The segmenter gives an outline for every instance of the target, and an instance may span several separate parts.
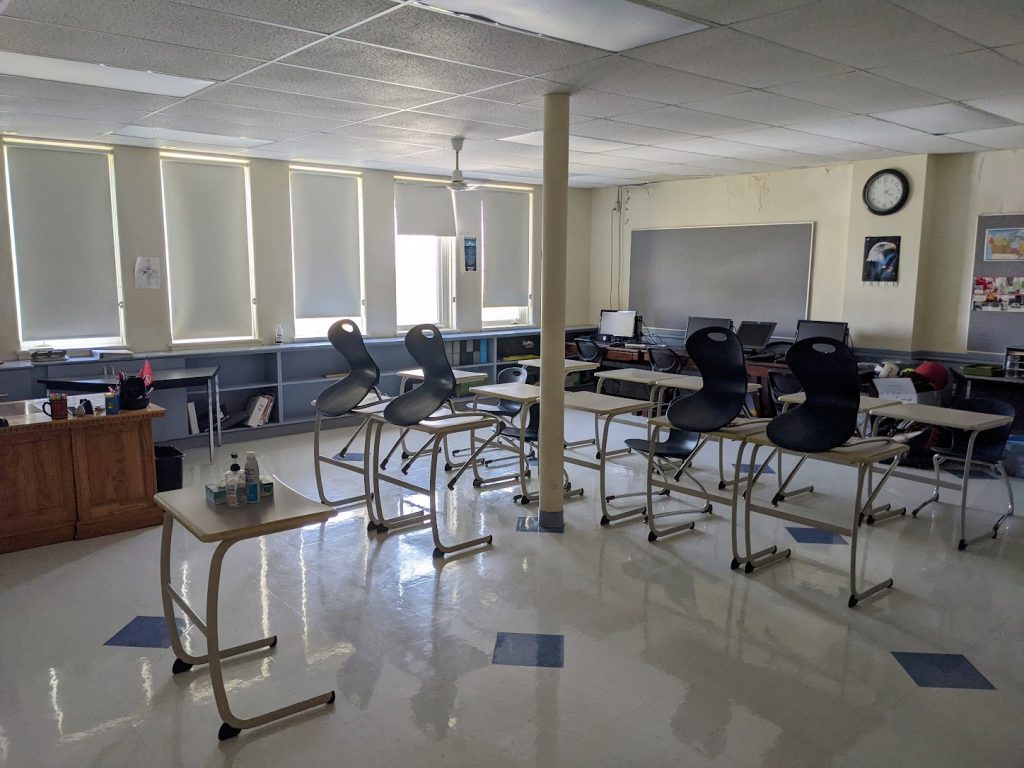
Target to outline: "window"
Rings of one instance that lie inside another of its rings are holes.
[[[165,235],[172,341],[176,343],[194,343],[255,339],[256,321],[249,173],[248,165],[239,161],[221,161],[189,155],[163,154],[161,160]]]
[[[6,140],[3,148],[6,171],[6,194],[11,240],[19,337],[22,350],[41,347],[80,348],[121,345],[125,344],[117,226],[113,158],[110,148],[68,143]]]
[[[363,252],[361,179],[358,175],[328,170],[294,166],[290,173],[293,279],[295,315],[295,334],[297,338],[323,338],[336,320],[349,319],[365,330],[362,271]]]
[[[530,300],[532,225],[532,192],[484,187],[481,197],[482,240],[482,320],[485,325],[505,325],[529,322]]]
[[[395,212],[396,228],[395,251],[397,324],[399,328],[407,328],[419,324],[430,323],[441,327],[449,325],[451,301],[452,268],[455,239],[455,209],[452,192],[444,185],[436,183],[415,183],[414,179],[395,183]]]
[[[397,324],[401,329],[427,323],[443,327],[449,325],[451,255],[454,245],[454,238],[425,235],[397,235],[395,252]]]

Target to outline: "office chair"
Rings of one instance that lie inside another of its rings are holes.
[[[794,342],[786,341],[773,341],[765,345],[764,350],[764,354],[776,357],[784,357]]]
[[[667,347],[652,346],[647,349],[650,363],[651,370],[658,372],[663,372],[670,375],[679,373],[682,368],[682,362],[673,350]]]
[[[500,400],[495,404],[479,403],[475,405],[468,405],[467,410],[471,412],[480,412],[492,414],[505,422],[509,427],[513,427],[513,421],[522,412],[522,402]],[[527,383],[528,369],[518,366],[511,366],[500,371],[495,382],[499,384],[512,383]],[[453,456],[471,452],[474,447],[455,449],[451,452]],[[487,467],[510,459],[498,459],[486,460],[482,463]],[[452,469],[451,464],[445,464],[446,471]]]
[[[584,362],[597,363],[600,367],[604,362],[605,354],[603,349],[596,343],[590,339],[582,338],[577,338],[573,340],[577,350],[577,357]],[[588,388],[596,388],[596,380],[592,371],[584,373],[581,377],[581,386]],[[585,379],[586,383],[582,383]]]
[[[359,414],[359,406],[372,395],[370,404],[384,402],[386,398],[379,388],[380,371],[367,349],[358,326],[349,320],[341,320],[334,323],[328,331],[328,339],[350,367],[348,375],[325,389],[312,404],[315,410],[314,431],[314,464],[317,487],[321,502],[332,507],[344,506],[365,499],[362,495],[345,499],[331,500],[326,497],[321,474],[322,463],[359,472],[364,471],[342,461],[352,443],[367,424],[367,416],[363,418],[348,441],[337,454],[338,458],[320,455],[321,428],[324,420]]]
[[[777,413],[781,413],[785,409],[785,404],[781,401],[781,397],[785,395],[794,394],[803,391],[803,388],[796,376],[792,372],[782,371],[768,371],[768,379],[769,393]]]
[[[952,430],[952,443],[947,447],[932,447],[936,484],[932,497],[911,511],[913,518],[925,507],[939,500],[939,490],[940,475],[944,465],[949,464],[962,469],[965,484],[971,471],[976,469],[994,477],[1000,477],[1004,481],[1008,496],[1008,511],[999,518],[992,529],[992,539],[996,538],[1001,524],[1009,517],[1014,515],[1014,500],[1012,487],[1002,462],[1005,447],[1013,426],[1012,422],[1004,426],[980,432],[975,439],[969,467],[966,460],[969,447],[969,433],[961,430]],[[967,411],[1016,417],[1015,406],[1002,401],[986,398],[968,398],[953,402],[953,408]],[[961,509],[961,538],[958,545],[959,550],[964,550],[969,542],[964,535],[966,493],[962,494]]]

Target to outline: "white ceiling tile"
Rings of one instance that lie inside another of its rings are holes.
[[[782,46],[732,29],[715,28],[697,32],[628,51],[628,57],[733,83],[758,88],[848,71],[847,66]]]
[[[780,126],[784,126],[808,120],[825,119],[833,119],[846,116],[850,113],[800,100],[762,91],[747,91],[747,92],[689,104],[689,108],[744,120]]]
[[[793,127],[799,131],[842,140],[895,149],[895,143],[903,143],[924,138],[928,135],[921,132],[866,116],[855,116],[838,120],[807,122]]]
[[[874,71],[881,76],[955,100],[967,100],[1013,93],[1024,93],[1024,65],[1007,59],[991,51],[982,50],[881,68]]]
[[[998,53],[1011,59],[1018,62],[1024,63],[1024,44],[1019,44],[1003,47],[996,49]]]
[[[572,65],[605,55],[603,51],[585,46],[523,34],[407,5],[395,12],[345,33],[343,37],[458,62],[524,75],[534,75]]]
[[[589,117],[610,117],[642,111],[658,107],[659,103],[627,96],[571,86],[535,78],[530,78],[489,89],[473,94],[478,97],[515,104],[521,104],[539,109],[543,108],[545,94],[555,92],[570,92],[570,110],[573,115]]]
[[[199,7],[249,19],[330,34],[376,14],[396,7],[393,3],[382,0],[346,0],[342,3],[335,0],[289,0],[285,3],[278,0],[179,0],[185,5]]]
[[[630,149],[633,145],[623,143],[570,135],[568,144],[570,150],[574,152],[593,153],[607,152],[611,150]],[[543,143],[544,135],[543,131],[534,131],[505,138],[501,140],[509,143],[541,147]]]
[[[271,64],[234,80],[238,84],[325,98],[343,99],[363,103],[396,108],[406,108],[420,105],[448,97],[444,93],[320,71],[280,64]]]
[[[657,162],[680,164],[699,164],[700,161],[710,159],[705,155],[657,147],[639,146],[629,149],[619,150],[612,153],[608,153],[602,156],[615,156]]]
[[[634,114],[628,117],[628,122],[698,135],[710,136],[755,129],[759,127],[756,123],[680,107],[662,107],[657,109]]]
[[[15,96],[49,99],[148,112],[153,111],[177,102],[178,98],[144,93],[24,77],[0,76],[0,94]]]
[[[897,138],[886,141],[885,145],[906,154],[931,154],[954,153],[967,153],[980,151],[981,147],[975,144],[964,141],[958,138],[947,136],[937,136],[929,134],[922,135],[902,140]]]
[[[388,141],[446,149],[450,149],[450,137],[441,134],[410,130],[388,126],[366,123],[356,123],[331,131],[335,134],[375,140],[376,141]]]
[[[570,153],[570,159],[577,162],[593,166],[629,170],[660,171],[665,167],[666,163],[662,161],[656,161],[609,154]]]
[[[75,118],[100,122],[126,123],[135,121],[145,117],[147,111],[132,110],[73,102],[34,98],[0,95],[0,112],[10,112]]]
[[[668,104],[678,104],[726,95],[744,90],[741,86],[619,56],[609,56],[595,61],[547,73],[544,79]]]
[[[853,72],[808,80],[768,89],[774,93],[849,112],[867,113],[935,104],[945,100],[941,97],[864,72]]]
[[[1011,124],[1009,120],[955,104],[950,103],[931,106],[877,113],[872,116],[880,119],[932,134],[945,134],[1001,127]]]
[[[260,88],[231,84],[222,84],[199,93],[194,99],[259,109],[316,116],[332,120],[336,120],[340,123],[358,121],[382,116],[390,112],[386,108],[335,99],[314,97]]]
[[[842,162],[833,156],[826,156],[818,154],[811,154],[768,149],[763,155],[754,156],[759,160],[766,162],[793,168],[807,167],[838,164]]]
[[[81,140],[89,140],[122,127],[121,123],[22,113],[0,113],[0,131],[15,132],[24,135],[40,138],[51,138]]]
[[[581,174],[573,176],[569,179],[569,186],[577,188],[596,188],[620,186],[629,186],[633,179],[622,177],[591,175],[585,175]]]
[[[729,135],[729,140],[783,150],[830,156],[836,156],[839,151],[851,149],[856,145],[848,141],[786,128],[766,128],[757,130]]]
[[[0,50],[81,61],[213,80],[224,80],[242,73],[259,64],[259,59],[236,56],[129,37],[21,20],[0,16]]]
[[[1024,126],[1015,126],[956,134],[952,138],[958,139],[992,149],[1018,149],[1024,147]]]
[[[725,2],[721,0],[652,0],[652,4],[681,13],[692,18],[710,21],[720,24],[728,24],[769,14],[806,4],[811,0],[729,0]]]
[[[218,120],[239,125],[266,126],[305,132],[329,131],[346,124],[347,120],[324,118],[263,109],[256,109],[227,104],[189,99],[163,110],[160,114],[183,118],[197,118]]]
[[[725,171],[735,173],[749,173],[779,171],[784,169],[782,165],[762,162],[749,159],[721,158],[708,157],[700,160],[700,167],[718,171]]]
[[[691,138],[688,134],[663,129],[637,125],[626,122],[599,119],[584,122],[574,126],[572,130],[573,135],[625,142],[641,145],[657,144]]]
[[[244,20],[218,13],[163,0],[90,0],[86,2],[66,2],[62,0],[13,0],[4,12],[6,16],[166,43],[268,60],[319,39],[316,34]]]
[[[312,134],[295,140],[293,144],[306,148],[314,148],[322,151],[330,150],[358,158],[374,159],[391,155],[401,156],[421,152],[432,148],[395,142],[368,140],[334,134]]]
[[[513,81],[514,76],[490,70],[389,49],[344,39],[330,39],[286,57],[283,63],[393,83],[462,94]]]
[[[454,136],[459,135],[474,139],[496,139],[522,132],[521,127],[500,125],[444,116],[406,111],[394,113],[368,121],[368,124],[376,124],[398,128],[429,132],[446,136]]]
[[[738,24],[736,28],[790,47],[843,63],[855,68],[866,69],[932,57],[938,51],[953,53],[976,49],[978,45],[922,18],[880,0],[824,0],[787,11]]]
[[[1019,123],[1024,123],[1024,94],[1016,94],[979,99],[966,102],[970,106],[988,113],[1000,116]]]
[[[896,4],[950,30],[990,47],[1024,42],[1024,7],[1019,0],[989,0],[970,2],[962,0],[891,0]]]
[[[156,113],[137,121],[136,125],[235,137],[271,141],[281,141],[301,136],[310,132],[302,129],[289,129],[263,125],[251,125],[208,118],[189,116],[179,116],[161,113]]]
[[[518,105],[507,104],[469,97],[459,97],[431,105],[420,111],[452,117],[463,118],[480,122],[492,122],[500,124],[535,129],[543,128],[543,111]]]

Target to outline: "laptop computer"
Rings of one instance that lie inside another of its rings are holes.
[[[745,354],[749,355],[762,353],[769,342],[776,327],[776,322],[758,322],[742,321],[738,329],[737,334]]]

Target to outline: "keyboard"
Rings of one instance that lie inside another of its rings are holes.
[[[638,350],[646,350],[648,345],[640,343],[630,343],[628,342],[624,344],[625,349]]]

